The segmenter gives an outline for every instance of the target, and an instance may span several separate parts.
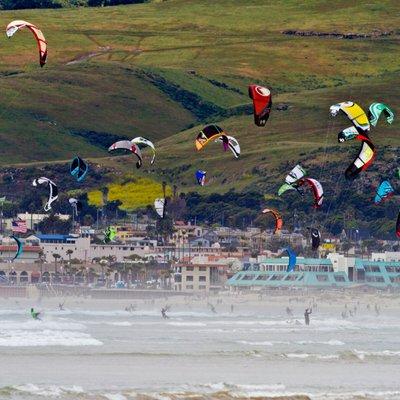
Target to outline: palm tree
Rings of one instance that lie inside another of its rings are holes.
[[[69,249],[66,251],[67,256],[68,254],[69,263],[71,263],[71,257],[73,253],[73,250]]]
[[[54,258],[55,262],[55,277],[57,281],[58,276],[57,265],[57,261],[62,257],[59,254],[55,253],[53,254],[52,254]]]

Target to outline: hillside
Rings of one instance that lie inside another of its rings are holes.
[[[0,46],[0,135],[1,139],[0,162],[4,167],[12,164],[35,171],[34,166],[39,161],[67,160],[78,152],[108,169],[98,180],[89,181],[86,189],[95,190],[130,173],[159,181],[164,180],[186,192],[198,190],[193,181],[194,170],[201,168],[206,169],[210,178],[208,186],[201,189],[201,193],[225,192],[230,189],[273,195],[290,166],[299,161],[314,170],[328,189],[332,178],[342,173],[357,152],[358,144],[348,143],[338,146],[336,138],[337,132],[350,124],[342,116],[332,120],[328,114],[329,105],[352,98],[366,108],[373,101],[384,101],[399,110],[398,54],[400,34],[397,24],[398,4],[393,0],[382,1],[379,5],[364,1],[353,4],[339,0],[333,8],[330,1],[310,1],[301,5],[294,1],[276,2],[262,0],[244,1],[195,1],[171,0],[137,5],[97,8],[5,11],[0,16],[1,24],[6,25],[11,19],[25,19],[41,26],[49,44],[49,63],[41,70],[38,65],[35,44],[29,32],[20,32]],[[155,142],[158,150],[156,166],[137,172],[129,158],[106,158],[106,148],[118,137],[146,136]],[[243,156],[237,161],[214,143],[198,154],[194,149],[194,137],[202,125],[212,121],[217,122],[240,141]],[[391,127],[381,123],[373,134],[375,143],[382,156],[370,169],[368,178],[374,185],[382,174],[389,173],[386,161],[397,155],[399,122],[397,118]],[[266,128],[258,128],[253,124],[246,86],[254,82],[266,84],[274,93],[274,109]],[[1,185],[3,192],[13,192],[12,186]],[[280,201],[279,206],[287,209],[289,203]],[[343,186],[333,184],[338,194]]]

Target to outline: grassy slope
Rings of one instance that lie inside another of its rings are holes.
[[[242,189],[255,184],[265,186],[266,177],[271,183],[280,180],[285,167],[282,161],[292,163],[300,159],[307,159],[310,152],[328,145],[337,148],[336,132],[349,124],[343,119],[329,120],[327,111],[330,104],[352,98],[366,107],[373,100],[386,101],[398,110],[398,34],[383,38],[347,40],[332,38],[282,36],[281,31],[289,29],[366,33],[376,30],[389,31],[397,29],[398,6],[396,0],[386,0],[375,6],[366,0],[351,4],[346,1],[335,2],[335,7],[328,1],[308,1],[305,5],[294,1],[197,1],[170,0],[166,2],[96,9],[37,10],[1,13],[0,20],[4,25],[13,18],[24,18],[42,26],[50,44],[49,65],[39,72],[35,62],[34,45],[29,34],[21,32],[1,46],[0,73],[23,72],[18,75],[6,76],[0,79],[0,88],[4,94],[0,100],[1,113],[0,134],[3,144],[0,154],[0,162],[8,163],[10,152],[16,162],[66,158],[79,149],[83,155],[95,157],[105,155],[104,151],[69,132],[90,130],[121,135],[143,134],[156,141],[159,151],[156,170],[148,171],[157,180],[166,179],[187,189],[192,188],[194,169],[204,168],[210,171],[212,185],[204,191],[225,190],[231,187]],[[248,103],[246,88],[249,82],[264,82],[274,90],[276,104],[282,101],[291,105],[288,111],[274,111],[266,128],[254,127],[251,116],[235,116],[220,122],[228,131],[240,140],[243,154],[240,160],[233,160],[230,154],[221,154],[220,146],[212,144],[202,153],[194,153],[192,142],[199,127],[172,135],[189,125],[202,122],[178,102],[136,73],[136,69],[151,72],[219,107],[228,108]],[[391,127],[380,125],[377,145],[398,144],[398,121]],[[104,160],[100,162],[122,169],[132,168],[125,160]],[[351,158],[354,145],[345,144],[351,150],[343,155],[329,153],[328,159],[339,157]],[[34,147],[18,148],[21,139],[28,141]],[[326,157],[322,151],[313,155],[314,161]],[[209,80],[225,83],[229,88],[222,88]],[[64,65],[74,59],[85,60],[73,65]],[[93,53],[97,56],[86,60],[81,58]]]

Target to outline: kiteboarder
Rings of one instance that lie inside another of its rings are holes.
[[[161,312],[163,319],[169,319],[169,316],[165,313],[168,311],[169,307],[167,305],[165,308],[164,306],[161,310]]]
[[[312,309],[311,308],[307,308],[304,313],[305,323],[308,326],[310,323],[310,314],[312,313]]]
[[[39,319],[40,312],[34,310],[34,308],[31,308],[31,315],[34,320],[40,320],[40,317]]]

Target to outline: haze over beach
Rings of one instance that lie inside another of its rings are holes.
[[[0,0],[0,81],[0,400],[400,400],[400,158],[399,1],[257,0]]]

